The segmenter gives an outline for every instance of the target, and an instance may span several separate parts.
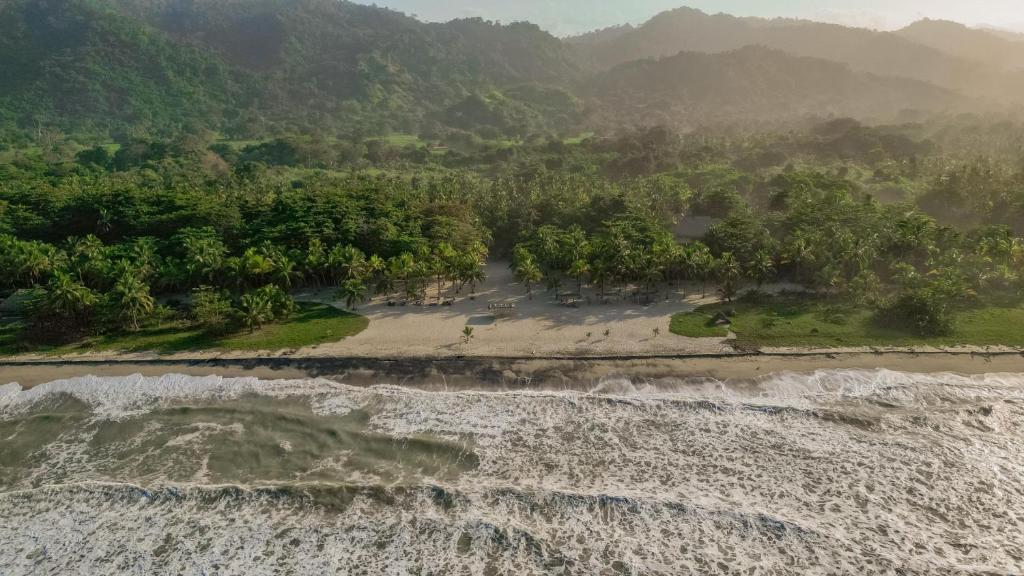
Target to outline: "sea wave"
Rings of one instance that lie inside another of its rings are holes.
[[[285,380],[262,380],[255,378],[200,377],[177,374],[149,377],[138,374],[126,377],[106,377],[88,376],[59,380],[26,389],[15,383],[0,386],[0,416],[24,410],[43,399],[62,394],[71,396],[91,406],[98,415],[110,418],[131,417],[174,401],[205,401],[235,399],[248,394],[275,398],[310,397],[319,413],[344,413],[354,408],[369,395],[383,397],[400,395],[449,396],[556,396],[569,400],[600,397],[646,400],[674,400],[683,399],[724,404],[776,404],[780,406],[841,401],[873,403],[882,406],[921,406],[979,402],[994,400],[1024,401],[1024,374],[1010,373],[967,375],[948,373],[921,374],[879,369],[829,369],[809,373],[779,372],[751,380],[722,381],[701,377],[635,381],[625,377],[605,378],[588,391],[566,390],[462,390],[453,392],[427,391],[388,385],[358,387],[323,379]]]
[[[269,487],[211,486],[171,486],[152,489],[138,486],[93,484],[50,487],[0,496],[0,529],[10,536],[0,554],[0,567],[14,574],[38,570],[96,573],[115,565],[122,574],[178,573],[269,574],[302,574],[331,572],[480,574],[485,573],[548,574],[642,573],[646,574],[713,573],[872,573],[935,574],[994,573],[1014,569],[1013,557],[995,549],[980,553],[971,546],[923,549],[902,546],[898,527],[877,527],[882,538],[865,544],[862,535],[806,526],[764,512],[709,508],[684,500],[652,499],[603,494],[525,491],[517,488],[495,488],[467,494],[439,486],[298,485]]]
[[[0,391],[0,573],[251,574],[367,573],[522,574],[847,574],[1014,574],[1024,566],[1024,375],[913,374],[880,370],[833,370],[804,374],[778,374],[747,381],[609,379],[590,390],[432,391],[390,386],[357,387],[324,380],[261,380],[182,376],[72,379],[24,390],[10,385]]]

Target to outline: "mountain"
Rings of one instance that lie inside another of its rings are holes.
[[[6,65],[0,71],[0,119],[26,126],[40,117],[67,130],[93,130],[141,124],[153,131],[168,131],[194,118],[210,127],[238,135],[255,134],[275,125],[287,130],[378,132],[386,128],[415,132],[426,122],[443,117],[446,109],[472,95],[528,85],[565,84],[579,75],[573,53],[557,39],[526,22],[504,26],[476,19],[439,24],[423,23],[394,11],[333,0],[12,0],[0,5],[0,56]]]
[[[662,13],[640,26],[614,34],[586,35],[570,39],[586,66],[600,71],[633,60],[674,55],[682,51],[713,53],[735,50],[750,45],[759,45],[783,51],[793,55],[821,58],[847,64],[858,71],[930,82],[945,88],[1001,101],[1011,100],[1017,102],[1024,98],[1024,74],[1007,72],[1001,68],[956,56],[897,34],[791,19],[740,18],[724,14],[710,15],[695,9],[681,8]]]
[[[1021,24],[1003,27],[988,25],[981,25],[979,28],[999,37],[1012,42],[1024,42],[1024,23]]]
[[[245,86],[253,80],[207,52],[175,43],[94,3],[60,0],[34,0],[30,2],[12,1],[0,5],[0,84],[0,117],[24,125],[59,124],[68,131],[104,131],[134,126],[163,130],[193,122],[219,122],[234,110],[248,106]]]
[[[985,32],[927,22],[892,34],[803,21],[743,18],[684,9],[663,13],[642,25],[609,28],[562,41],[530,23],[499,24],[475,18],[428,24],[396,11],[339,0],[0,0],[0,142],[28,142],[55,128],[86,142],[133,136],[169,136],[205,128],[242,140],[288,133],[352,136],[397,132],[445,136],[454,131],[471,132],[490,141],[543,133],[563,134],[624,123],[778,121],[809,116],[852,115],[864,120],[894,117],[903,111],[984,110],[980,97],[996,100],[1024,99],[1024,72],[1013,69],[1016,44]],[[1006,65],[987,62],[995,51],[1005,58]]]
[[[411,14],[428,21],[443,21],[471,17],[481,17],[502,22],[531,21],[556,35],[563,36],[625,22],[635,22],[678,5],[679,0],[631,0],[627,1],[587,0],[376,0],[372,2]]]
[[[1024,35],[1016,42],[1006,35],[1001,36],[988,30],[970,28],[962,24],[946,21],[925,19],[896,32],[900,36],[958,58],[969,60],[988,66],[993,65],[1009,70],[1024,70]]]
[[[781,122],[812,116],[822,117],[839,116],[891,121],[912,111],[928,113],[954,109],[967,103],[964,97],[923,82],[855,72],[845,65],[820,59],[793,56],[763,47],[747,47],[735,51],[713,54],[686,52],[656,60],[646,59],[619,65],[590,79],[581,91],[595,102],[595,117],[615,118],[622,126],[668,124],[687,126],[720,123]]]
[[[292,81],[306,81],[311,74],[324,81],[327,72],[347,78],[370,59],[379,58],[389,68],[422,75],[432,74],[449,81],[503,83],[529,81],[548,81],[573,75],[575,64],[559,40],[530,23],[516,23],[505,26],[477,18],[456,20],[442,24],[423,23],[400,12],[338,0],[111,0],[120,10],[175,36],[214,49],[234,63],[261,71],[286,71]],[[341,92],[348,94],[352,87],[340,87]]]

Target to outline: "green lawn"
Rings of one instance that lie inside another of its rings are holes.
[[[929,338],[878,326],[873,320],[873,309],[842,303],[792,297],[778,297],[756,302],[745,301],[704,306],[693,312],[679,314],[673,317],[670,329],[675,334],[692,337],[725,337],[729,329],[737,334],[737,345],[751,347],[867,347],[874,346],[969,345],[986,346],[991,345],[1024,346],[1024,306],[993,306],[962,310],[955,314],[955,332],[949,336]],[[735,310],[731,328],[711,326],[710,321],[719,311]]]
[[[359,333],[367,327],[369,319],[342,311],[328,305],[302,303],[298,312],[287,321],[268,325],[251,334],[246,331],[219,337],[210,335],[181,323],[146,329],[136,333],[101,336],[58,347],[26,347],[22,342],[19,323],[0,326],[0,355],[11,355],[19,353],[40,353],[54,355],[106,351],[172,353],[190,351],[274,351],[298,348],[333,342]]]
[[[563,142],[567,145],[578,145],[589,138],[594,136],[594,132],[586,132],[576,136],[567,138]]]

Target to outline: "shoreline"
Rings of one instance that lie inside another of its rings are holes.
[[[473,295],[456,298],[450,305],[392,306],[382,297],[372,299],[356,311],[369,321],[365,329],[357,334],[307,347],[282,349],[146,351],[140,344],[138,351],[65,349],[60,353],[25,353],[0,357],[0,365],[129,362],[158,363],[235,362],[291,363],[299,362],[334,363],[343,361],[386,362],[452,361],[505,362],[520,360],[569,361],[699,360],[703,359],[836,357],[842,355],[894,355],[982,357],[1024,355],[1024,346],[921,345],[911,346],[878,345],[819,348],[812,346],[746,348],[732,336],[688,337],[671,333],[672,316],[719,300],[702,292],[698,285],[681,284],[649,304],[638,304],[629,299],[576,306],[560,306],[550,293],[539,293],[530,299],[504,262],[490,262],[487,268],[487,278]],[[329,291],[298,293],[299,301],[341,307]],[[772,292],[793,288],[785,284],[765,285],[765,291]],[[458,296],[447,290],[434,294],[438,299]],[[495,313],[494,305],[509,306],[512,312]]]
[[[884,369],[913,373],[954,373],[972,375],[999,373],[1024,373],[1024,351],[1000,351],[810,351],[781,350],[762,352],[666,355],[510,357],[460,356],[436,357],[299,357],[277,356],[247,357],[148,357],[113,356],[40,359],[0,358],[0,385],[16,382],[27,388],[50,381],[83,376],[114,377],[178,374],[193,376],[252,377],[267,380],[322,378],[359,386],[388,384],[427,389],[475,389],[498,390],[529,389],[559,389],[592,390],[611,378],[643,383],[692,380],[749,381],[775,373],[810,373],[820,370],[865,370]]]

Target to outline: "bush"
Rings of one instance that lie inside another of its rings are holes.
[[[223,333],[231,330],[235,321],[235,313],[232,307],[230,299],[226,293],[215,289],[209,286],[202,286],[193,290],[191,313],[193,320],[206,331],[213,333]]]
[[[950,335],[953,330],[953,322],[946,301],[930,290],[916,290],[904,293],[888,304],[880,308],[876,314],[876,320],[881,326],[906,331],[921,336],[928,337]]]
[[[296,305],[293,299],[284,291],[276,285],[266,285],[252,292],[242,295],[239,302],[238,316],[242,323],[252,332],[270,322],[287,318],[295,311]]]

